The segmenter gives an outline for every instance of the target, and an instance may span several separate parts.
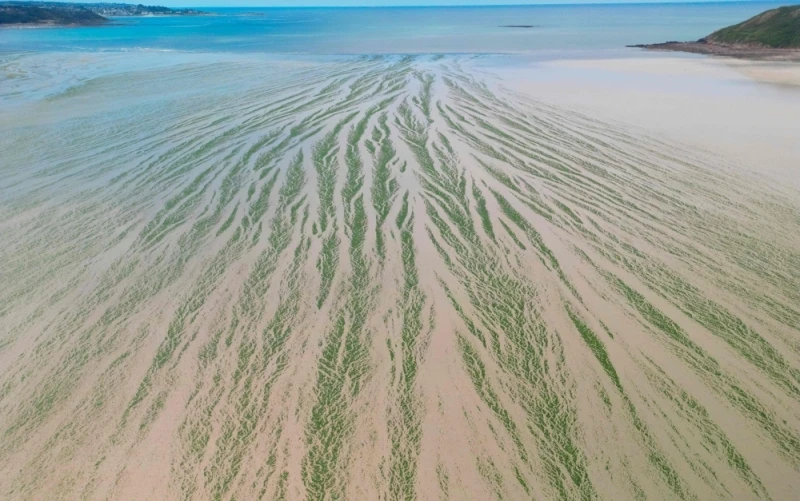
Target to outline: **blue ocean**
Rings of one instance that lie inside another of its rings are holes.
[[[205,8],[212,15],[199,17],[167,17],[113,18],[113,24],[99,27],[34,29],[7,29],[0,31],[0,51],[9,52],[159,50],[206,52],[254,52],[284,54],[489,53],[527,53],[541,51],[590,51],[619,49],[631,44],[697,39],[717,29],[740,21],[779,4],[771,2],[727,2],[723,3],[703,3],[505,6],[481,7],[335,8]]]

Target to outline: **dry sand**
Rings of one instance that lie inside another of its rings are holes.
[[[702,499],[793,499],[800,486],[800,203],[796,122],[799,88],[754,82],[751,75],[791,84],[783,70],[679,57],[525,63],[470,57],[397,57],[316,59],[162,54],[132,59],[94,54],[75,67],[74,55],[20,56],[2,63],[0,104],[0,498],[13,500],[328,499]]]

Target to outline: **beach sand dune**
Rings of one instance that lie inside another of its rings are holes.
[[[4,62],[3,78],[28,79],[35,96],[6,92],[0,124],[0,496],[4,499],[268,499],[579,499],[792,499],[800,482],[800,193],[714,151],[580,111],[510,85],[467,57],[268,58],[149,55],[139,68],[117,55],[95,55],[83,66],[84,78],[60,79],[69,56],[25,56]]]

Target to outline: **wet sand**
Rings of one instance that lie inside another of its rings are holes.
[[[4,499],[790,499],[800,488],[800,196],[796,123],[798,95],[793,68],[738,65],[690,58],[543,61],[463,56],[320,58],[164,54],[75,56],[75,54],[7,57],[0,67],[0,278],[0,493]]]
[[[795,118],[800,111],[800,65],[793,63],[749,61],[688,55],[661,54],[642,56],[630,51],[627,57],[542,61],[515,59],[510,63],[484,65],[502,78],[502,84],[512,89],[628,126],[641,127],[643,134],[656,134],[720,154],[743,171],[751,171],[760,175],[773,175],[778,184],[790,183],[800,189],[800,172],[795,167],[800,160],[800,123]]]

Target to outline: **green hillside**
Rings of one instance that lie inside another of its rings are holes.
[[[106,23],[107,19],[86,9],[78,8],[49,8],[32,5],[0,4],[0,25],[18,24],[23,25],[92,25]]]
[[[107,17],[124,16],[149,16],[202,15],[206,13],[191,9],[173,9],[161,6],[152,6],[116,3],[81,3],[26,1],[12,1],[0,0],[0,25],[43,25],[66,26],[98,25],[108,22]]]
[[[769,10],[743,22],[717,31],[706,37],[705,41],[713,43],[734,45],[734,44],[769,47],[774,48],[800,48],[800,5],[795,5]]]

